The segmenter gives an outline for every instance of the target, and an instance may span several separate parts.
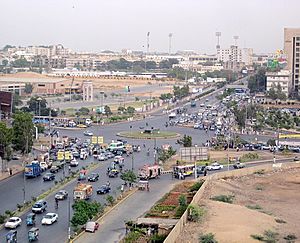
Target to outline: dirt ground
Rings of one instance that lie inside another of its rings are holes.
[[[251,238],[251,235],[261,235],[268,230],[278,233],[277,240],[272,242],[300,242],[300,228],[299,224],[300,220],[300,168],[262,174],[254,174],[247,176],[236,178],[230,178],[211,182],[205,191],[203,200],[198,203],[206,209],[206,214],[200,222],[187,224],[182,235],[176,242],[199,242],[198,238],[200,234],[214,233],[216,240],[220,243],[242,243],[260,242]],[[218,195],[235,195],[232,204],[210,200],[211,198]],[[282,238],[290,234],[293,234],[298,238],[294,241],[288,241]],[[257,209],[250,209],[251,206]]]

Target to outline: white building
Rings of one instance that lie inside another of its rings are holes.
[[[229,62],[230,63],[234,63],[237,65],[241,66],[241,64],[243,64],[247,66],[251,66],[253,63],[253,49],[251,48],[237,48],[239,47],[235,45],[231,45],[229,49],[219,49],[218,52],[217,57],[218,55],[218,61],[225,63]]]
[[[270,72],[266,73],[267,81],[267,91],[268,91],[273,87],[276,89],[277,86],[280,85],[282,89],[282,90],[286,95],[288,97],[292,90],[292,79],[291,72],[287,70],[283,70],[279,72]]]

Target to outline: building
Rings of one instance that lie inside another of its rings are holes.
[[[266,73],[267,81],[267,92],[273,87],[276,89],[278,85],[280,85],[282,89],[282,93],[283,91],[287,97],[290,95],[293,89],[292,82],[292,75],[290,71],[288,70],[283,70],[279,72],[268,72]]]
[[[297,94],[299,93],[299,74],[300,54],[300,28],[285,28],[284,31],[284,53],[286,54],[287,58],[287,65],[286,69],[287,69],[291,72],[292,76],[292,82],[293,92]]]

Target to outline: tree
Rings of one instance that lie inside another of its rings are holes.
[[[124,106],[119,106],[117,110],[118,110],[119,113],[124,113],[126,110]]]
[[[112,114],[112,112],[109,106],[107,105],[105,105],[104,110],[105,114],[108,116]]]
[[[2,122],[0,122],[0,157],[8,161],[11,159],[12,150],[11,149],[11,144],[13,136],[13,131],[10,127],[9,129],[6,124]]]
[[[192,137],[185,134],[183,138],[179,140],[178,139],[178,143],[183,145],[185,147],[191,147],[192,145]]]
[[[101,204],[95,201],[93,202],[89,202],[82,200],[76,202],[72,205],[73,211],[74,209],[74,214],[71,220],[71,223],[73,227],[76,227],[80,225],[84,225],[87,221],[91,219],[98,214],[98,213],[103,211],[103,208]]]
[[[131,106],[128,106],[126,110],[127,113],[132,114],[135,112],[135,108]]]
[[[27,94],[31,94],[33,90],[33,85],[31,83],[27,83],[25,84],[25,88],[24,92]]]
[[[181,99],[189,95],[189,86],[187,85],[182,86],[184,87],[174,86],[173,87],[173,92],[176,99]]]
[[[166,94],[161,94],[159,98],[164,101],[167,100],[169,100],[174,96],[170,93],[164,93]]]
[[[174,64],[178,64],[179,63],[177,59],[174,59],[170,58],[172,59],[162,60],[159,64],[159,68],[164,69],[171,69]]]
[[[128,183],[126,182],[132,183],[136,182],[137,177],[133,171],[129,170],[121,174],[120,178],[126,183]]]
[[[13,114],[13,124],[12,122],[13,128],[13,139],[12,141],[14,149],[20,151],[24,154],[25,153],[30,152],[33,145],[33,140],[34,126],[32,120],[32,116],[28,113],[20,112]]]
[[[78,111],[78,115],[88,115],[90,111],[89,109],[85,107],[81,107]]]
[[[21,68],[30,67],[30,62],[28,62],[25,58],[22,58],[18,59],[12,62],[12,66],[17,68]]]
[[[3,61],[2,59],[2,64],[5,68],[8,64],[8,60],[4,59]]]
[[[280,84],[277,84],[277,86],[273,85],[269,90],[267,93],[267,96],[272,99],[274,100],[278,99],[282,100],[286,100],[286,95],[282,90],[282,88]]]

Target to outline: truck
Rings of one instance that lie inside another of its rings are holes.
[[[93,189],[92,185],[88,184],[84,184],[80,183],[74,188],[73,195],[74,200],[87,200],[92,197]]]
[[[139,173],[138,176],[140,179],[149,180],[147,179],[157,178],[161,173],[161,167],[158,165],[144,165],[143,167],[139,169]]]
[[[39,161],[32,161],[31,163],[25,166],[25,177],[30,178],[36,177],[41,175],[42,171],[42,169],[39,163]]]

